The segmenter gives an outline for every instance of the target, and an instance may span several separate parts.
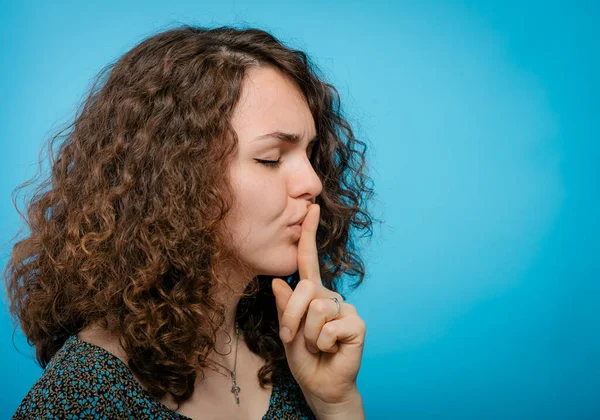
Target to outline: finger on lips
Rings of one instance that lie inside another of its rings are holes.
[[[302,232],[298,246],[298,268],[300,279],[289,299],[280,320],[280,337],[284,343],[293,341],[304,318],[304,335],[307,340],[307,348],[315,353],[322,347],[325,351],[337,351],[338,346],[334,343],[326,347],[317,346],[318,341],[324,327],[331,321],[336,318],[337,310],[337,305],[332,298],[337,297],[342,306],[343,299],[340,294],[332,291],[323,286],[320,274],[318,251],[316,241],[316,233],[318,229],[320,217],[320,207],[317,203],[309,207],[308,212],[302,224]]]
[[[318,228],[320,216],[320,208],[318,204],[314,204],[309,207],[308,213],[302,224],[302,231],[298,246],[298,267],[300,279],[308,279],[318,284],[322,284],[320,275],[318,253],[316,242],[316,233]]]
[[[308,207],[308,212],[302,224],[302,231],[298,246],[298,253],[297,258],[299,275],[302,280],[298,283],[287,304],[284,312],[280,321],[280,338],[285,342],[289,342],[293,340],[302,318],[306,312],[311,301],[316,295],[316,285],[322,286],[320,275],[318,254],[316,242],[316,232],[318,228],[320,215],[320,206],[315,203]]]

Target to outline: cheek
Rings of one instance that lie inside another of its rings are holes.
[[[241,180],[239,193],[240,201],[244,209],[256,218],[263,219],[271,219],[284,212],[287,201],[287,195],[285,184],[279,179],[275,177],[269,180],[248,177]]]

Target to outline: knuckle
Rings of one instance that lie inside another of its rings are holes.
[[[330,335],[335,335],[336,327],[330,322],[324,325],[322,329],[325,334]]]
[[[310,309],[319,313],[325,313],[327,309],[326,302],[320,299],[315,299],[311,301],[310,305]]]
[[[355,314],[357,313],[355,306],[349,303],[344,303],[345,310],[350,313]]]
[[[367,328],[366,325],[365,321],[359,318],[360,320],[360,330],[362,334],[362,335],[366,335]]]

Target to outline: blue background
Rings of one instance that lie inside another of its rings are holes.
[[[529,419],[534,418],[600,418],[600,261],[599,81],[599,8],[595,2],[478,1],[336,2],[181,1],[171,5],[164,1],[42,2],[1,3],[0,123],[0,236],[3,266],[11,250],[8,242],[22,224],[10,201],[10,191],[35,174],[39,149],[57,127],[71,118],[98,71],[149,35],[185,23],[205,25],[247,24],[271,31],[284,42],[307,51],[341,92],[344,108],[359,137],[371,145],[368,152],[376,194],[372,210],[384,223],[376,226],[372,241],[363,241],[368,274],[363,287],[347,297],[367,323],[367,342],[358,380],[368,418],[432,419],[441,418]],[[41,372],[19,330],[13,347],[11,323],[4,305],[0,312],[1,418],[9,418]]]

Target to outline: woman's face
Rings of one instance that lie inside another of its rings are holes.
[[[300,90],[285,76],[277,70],[269,67],[249,69],[243,82],[240,100],[233,112],[232,123],[239,139],[238,154],[230,169],[230,175],[237,201],[225,224],[233,236],[235,249],[245,261],[251,264],[258,274],[284,276],[294,273],[297,269],[297,247],[300,234],[298,229],[289,226],[306,215],[309,206],[322,191],[322,185],[309,160],[313,145],[308,143],[316,137],[315,125],[309,108]],[[299,140],[297,144],[288,143],[269,133],[278,132],[298,135]],[[259,162],[260,160],[279,161],[275,166]]]

